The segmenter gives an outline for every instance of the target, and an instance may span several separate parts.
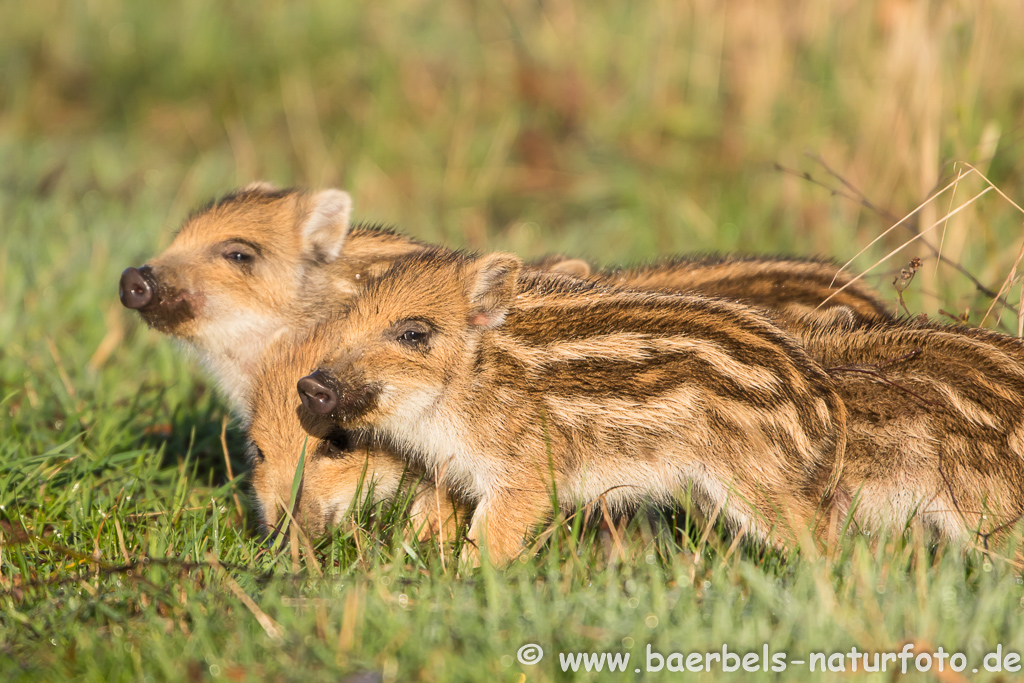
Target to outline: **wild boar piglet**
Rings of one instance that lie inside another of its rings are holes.
[[[861,527],[899,529],[915,519],[945,538],[963,542],[1011,529],[1024,513],[1024,341],[983,329],[912,322],[859,324],[851,317],[837,316],[833,324],[807,328],[800,338],[810,354],[831,373],[847,408],[847,451],[836,505],[845,510],[853,503],[855,519]]]
[[[686,490],[709,517],[721,515],[736,530],[779,545],[790,545],[811,523],[838,480],[844,446],[845,410],[826,373],[788,336],[751,308],[721,300],[622,290],[562,276],[523,272],[518,257],[502,253],[475,258],[460,254],[423,252],[396,260],[386,272],[367,281],[344,316],[319,331],[335,345],[316,371],[298,382],[305,429],[317,437],[339,427],[372,433],[437,477],[456,494],[476,506],[467,538],[500,565],[519,553],[528,530],[551,514],[553,497],[567,507],[604,498],[613,508],[629,508],[646,499],[668,504]]]
[[[248,397],[253,376],[265,347],[274,337],[312,324],[330,307],[326,304],[349,296],[372,266],[424,247],[419,242],[387,230],[350,225],[351,199],[346,192],[331,189],[313,193],[297,190],[281,190],[262,182],[225,196],[189,217],[168,248],[141,268],[127,268],[121,276],[119,294],[124,306],[138,311],[149,326],[180,339],[197,352],[236,414],[247,418]]]
[[[453,504],[443,492],[438,494],[433,483],[424,479],[422,471],[410,466],[400,455],[370,443],[366,437],[335,426],[318,437],[309,436],[302,427],[297,410],[301,404],[295,390],[296,380],[312,369],[332,348],[330,340],[315,327],[302,334],[281,336],[270,344],[254,377],[250,399],[248,435],[252,485],[262,524],[269,530],[279,529],[283,521],[284,510],[291,502],[292,490],[300,460],[304,456],[301,480],[292,514],[308,535],[315,536],[340,523],[353,504],[392,501],[404,495],[412,495],[411,520],[425,538],[441,531],[445,539],[453,537],[457,530]]]

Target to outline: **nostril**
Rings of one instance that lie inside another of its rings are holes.
[[[148,275],[150,271],[147,266],[142,269],[131,267],[122,272],[119,285],[119,297],[121,302],[126,308],[138,310],[144,308],[153,302],[154,288]]]
[[[328,414],[336,407],[338,400],[337,392],[329,386],[318,371],[299,380],[297,386],[301,401],[306,408],[315,414]]]

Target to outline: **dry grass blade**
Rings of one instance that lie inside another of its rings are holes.
[[[359,613],[360,601],[362,590],[361,588],[355,588],[347,593],[345,600],[342,616],[342,622],[339,633],[337,650],[339,655],[343,655],[351,650],[355,642],[355,634],[357,618]]]
[[[938,247],[936,253],[935,267],[934,272],[937,273],[939,264],[943,261],[942,252],[946,237],[948,225],[948,219],[943,222],[943,227]],[[954,205],[959,182],[963,174],[959,171],[957,177],[954,181],[949,203],[947,210],[947,217]]]
[[[694,555],[694,564],[700,563],[704,548],[709,539],[724,505],[724,501],[719,501],[716,506],[713,512],[706,521],[706,525],[697,544]]]
[[[124,337],[123,309],[120,303],[115,301],[109,308],[105,317],[107,331],[87,364],[88,369],[95,371],[102,367],[113,353],[120,345]]]
[[[1024,315],[1018,314],[1018,338],[1024,338]],[[1021,286],[1021,290],[1020,301],[1024,302],[1024,280],[1022,280]]]
[[[988,317],[992,312],[996,304],[1003,300],[1003,293],[1008,291],[1016,278],[1018,268],[1024,255],[1024,240],[1020,246],[1015,261],[1010,271],[1001,286],[998,292],[998,296],[992,300],[979,325],[983,326]],[[1018,322],[1024,319],[1018,312]]]
[[[281,626],[261,609],[255,602],[230,575],[219,562],[217,557],[212,553],[207,553],[207,562],[216,569],[229,589],[246,607],[253,615],[269,637],[276,641],[283,640],[284,632]]]
[[[1017,270],[1024,254],[1024,242],[1022,242],[1012,269],[1005,279],[997,295],[993,300],[982,319],[980,324],[983,325],[989,314],[990,315],[997,302],[1001,301],[1006,302],[1002,298],[1004,291],[1008,291],[1016,277]],[[970,163],[963,162],[964,166],[968,167],[971,171],[975,173],[987,184],[989,189],[996,191],[999,195],[1019,212],[1024,216],[1024,210],[991,181],[988,177],[974,167]],[[1021,315],[1018,311],[1018,318],[1019,336],[1024,336],[1024,329],[1021,329]]]
[[[118,520],[116,516],[114,516],[113,520],[120,548],[126,564],[132,564],[125,542],[122,530]]]
[[[446,571],[445,537],[444,539],[445,521],[442,517],[441,502],[441,495],[448,495],[446,490],[441,489],[440,484],[447,469],[447,462],[439,475],[435,464],[434,473],[435,501],[438,525],[438,530],[439,548],[442,571]]]
[[[604,494],[600,499],[601,508],[604,519],[609,529],[613,541],[616,554],[618,559],[626,559],[626,553],[621,541],[620,537],[608,508]],[[616,558],[614,556],[610,561],[613,564]]]
[[[226,439],[226,430],[229,419],[226,414],[222,420],[222,426],[220,434],[220,441],[225,461],[229,481],[234,481],[233,469],[231,464],[229,452]],[[244,513],[238,496],[236,492],[232,490],[232,496],[240,519],[244,519]]]
[[[914,216],[930,203],[939,197],[947,190],[955,186],[961,178],[967,175],[962,173],[950,183],[940,190],[934,193],[910,212],[887,229],[880,234],[838,269],[837,275],[842,272],[855,260],[891,232]],[[910,242],[922,236],[927,230],[917,234]],[[939,222],[947,220],[947,218],[954,214],[950,213]],[[831,283],[835,284],[835,277]]]
[[[84,406],[82,402],[78,400],[76,391],[64,366],[62,359],[56,346],[52,339],[47,335],[46,340],[48,349],[54,361],[61,381],[69,397],[73,402],[75,411],[80,413],[84,410]],[[80,414],[79,421],[83,427],[88,426],[83,418]]]
[[[1015,202],[1008,196],[984,174],[969,163],[965,162],[959,162],[961,163],[979,176],[989,187],[997,192],[1001,197],[1015,208],[1019,212],[1024,216],[1024,209]]]
[[[878,206],[872,202],[858,189],[832,168],[819,155],[809,154],[807,156],[824,168],[829,175],[839,181],[845,189],[836,189],[816,179],[807,172],[802,173],[775,163],[776,170],[788,173],[829,190],[833,195],[843,197],[860,205],[895,224],[892,228],[903,223],[913,234],[919,234],[914,221],[899,220],[893,213]],[[923,238],[922,243],[936,257],[936,268],[940,262],[951,267],[969,280],[985,296],[996,298],[996,293],[986,286],[960,263],[943,255],[941,245],[937,248]],[[952,182],[953,188],[950,201],[950,211],[953,205],[959,179],[968,175],[962,174]],[[938,197],[945,189],[930,193],[932,197]],[[922,206],[907,216],[911,216],[929,203],[927,199]],[[956,162],[962,166],[969,166],[961,162]],[[942,237],[945,238],[945,224]]]
[[[861,279],[869,272],[895,255],[912,243],[916,241],[944,222],[950,217],[962,211],[993,189],[991,186],[986,188],[924,230],[923,230],[877,261],[860,274],[853,278],[826,298],[817,308],[824,306],[837,295]],[[845,268],[848,263],[843,266]]]
[[[314,571],[318,577],[323,577],[323,572],[315,558],[315,553],[308,537],[294,518],[291,511],[279,495],[275,495],[276,501],[284,511],[289,520],[289,531],[295,531],[295,534],[301,543],[306,554],[307,563]]]

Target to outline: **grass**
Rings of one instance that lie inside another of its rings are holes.
[[[625,674],[577,674],[591,680],[669,679],[687,674],[641,673],[648,644],[661,654],[710,650],[812,652],[943,648],[966,653],[969,676],[990,650],[1023,651],[1021,572],[998,558],[933,547],[917,536],[849,539],[827,557],[782,558],[744,547],[729,553],[730,538],[681,520],[637,517],[618,541],[591,527],[560,524],[536,557],[504,571],[455,572],[435,548],[414,541],[397,510],[366,511],[316,546],[314,556],[264,544],[255,532],[239,433],[227,430],[234,480],[229,480],[220,438],[224,407],[193,364],[116,304],[116,275],[161,249],[189,209],[210,196],[255,179],[350,189],[359,220],[391,222],[422,238],[478,248],[511,249],[530,257],[557,250],[615,263],[680,251],[745,250],[852,257],[893,221],[827,188],[846,191],[830,167],[885,212],[902,217],[954,176],[953,161],[972,162],[1012,199],[1024,198],[1019,114],[1024,84],[1021,14],[1013,2],[967,3],[577,3],[470,2],[334,3],[137,3],[40,0],[0,5],[0,373],[0,662],[11,680],[564,680],[557,652],[630,652]],[[992,192],[951,218],[941,238],[943,253],[995,290],[1011,271],[1021,242],[1020,214]],[[887,297],[894,271],[917,255],[926,263],[905,294],[911,312],[967,311],[976,323],[991,300],[916,243],[871,272]],[[925,228],[984,187],[976,177],[924,208],[915,224]],[[862,271],[910,237],[901,227],[868,250],[853,266]],[[515,653],[525,643],[539,643],[547,653],[537,666],[520,665]],[[803,681],[808,671],[793,666],[781,677]],[[1016,332],[1017,320],[1007,311],[998,324]]]

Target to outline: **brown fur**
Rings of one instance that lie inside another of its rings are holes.
[[[562,505],[604,498],[615,507],[628,507],[649,496],[667,503],[676,492],[690,488],[699,507],[762,539],[788,542],[811,522],[834,482],[843,456],[845,411],[827,376],[791,339],[752,309],[726,301],[619,290],[556,275],[521,273],[518,258],[499,254],[475,260],[450,253],[425,253],[398,260],[383,276],[369,280],[344,317],[317,332],[336,341],[338,350],[322,366],[341,397],[333,415],[334,423],[351,429],[371,429],[429,471],[437,470],[447,486],[476,505],[469,540],[486,539],[491,558],[501,564],[520,551],[525,532],[551,512],[552,484]],[[307,414],[305,427],[320,436],[334,424]],[[428,343],[400,341],[426,334]]]
[[[839,271],[835,264],[825,261],[781,258],[708,256],[704,258],[683,258],[627,269],[616,269],[600,272],[594,276],[599,280],[643,290],[688,293],[725,298],[772,311],[785,327],[801,323],[801,316],[821,309],[841,306],[853,311],[856,317],[863,320],[890,319],[891,315],[875,293],[859,281],[851,283],[853,276]]]
[[[894,527],[898,529],[915,518],[948,539],[962,541],[1016,523],[1024,512],[1024,341],[986,330],[921,323],[882,323],[855,325],[849,317],[837,324],[807,328],[801,339],[810,354],[829,370],[848,409],[848,442],[839,502],[848,507],[856,497],[855,519],[865,528]]]
[[[312,194],[294,190],[278,190],[262,183],[229,195],[189,218],[165,252],[148,262],[156,288],[156,302],[140,312],[150,326],[183,340],[197,351],[236,412],[246,418],[250,385],[264,348],[275,337],[311,324],[324,312],[327,300],[341,303],[354,292],[360,278],[368,276],[373,266],[424,247],[410,238],[377,228],[349,227],[350,198],[344,192],[329,190]],[[228,257],[241,253],[247,260],[240,262]]]
[[[431,482],[423,479],[422,470],[410,469],[403,459],[349,432],[337,429],[318,438],[306,435],[296,414],[300,402],[295,390],[295,380],[310,371],[332,347],[330,339],[314,333],[307,344],[299,345],[287,337],[274,341],[267,350],[253,386],[250,411],[252,420],[248,430],[253,488],[262,523],[269,529],[280,528],[283,508],[290,502],[293,483],[300,458],[305,451],[303,474],[293,514],[308,534],[317,535],[338,522],[351,507],[364,501],[355,499],[358,493],[370,503],[392,500],[415,488],[412,511],[413,522],[426,538],[442,531],[446,539],[456,533],[455,509],[448,496],[438,494]]]

